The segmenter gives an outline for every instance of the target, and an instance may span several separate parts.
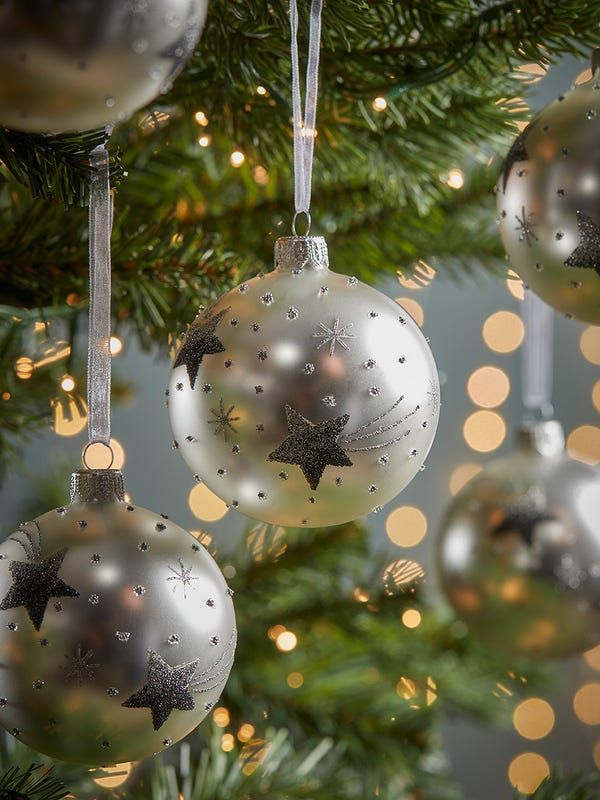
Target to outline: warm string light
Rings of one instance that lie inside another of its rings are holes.
[[[452,168],[448,173],[446,180],[447,185],[451,188],[457,190],[463,187],[464,183],[464,174],[460,169],[456,168]]]
[[[373,109],[377,112],[383,112],[387,107],[387,100],[383,97],[379,96],[374,98],[371,104]]]
[[[75,388],[75,380],[71,375],[65,374],[62,378],[60,382],[61,389],[67,393],[72,392]]]
[[[291,631],[285,630],[279,634],[275,641],[276,647],[282,652],[291,652],[297,646],[298,640],[296,635]]]
[[[244,164],[245,160],[245,156],[243,152],[239,150],[234,150],[230,156],[230,163],[232,167],[236,168],[240,168]]]
[[[205,148],[210,146],[212,139],[210,135],[206,134],[201,136],[198,139],[198,143],[201,147]]]
[[[412,506],[401,506],[392,511],[388,516],[386,520],[385,527],[388,538],[396,545],[402,547],[412,547],[420,543],[427,533],[427,519],[425,515],[419,508]]]

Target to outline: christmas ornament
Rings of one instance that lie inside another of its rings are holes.
[[[548,658],[572,655],[590,648],[600,640],[600,474],[591,468],[564,455],[562,430],[556,421],[548,421],[520,430],[518,452],[492,462],[457,495],[444,520],[439,547],[439,559],[442,584],[448,599],[476,636],[492,648],[510,653]]]
[[[489,647],[512,654],[549,658],[572,655],[598,644],[600,637],[600,472],[568,457],[564,451],[564,435],[559,423],[552,420],[529,422],[519,431],[517,452],[493,461],[463,488],[453,501],[443,521],[438,550],[441,581],[447,597],[474,634]],[[552,310],[532,293],[525,294],[523,313],[526,333],[523,349],[522,370],[523,402],[530,416],[551,412],[552,360]]]
[[[370,287],[328,269],[326,242],[320,237],[289,237],[276,241],[276,270],[239,286],[200,314],[191,326],[176,357],[168,391],[168,404],[176,446],[198,479],[239,511],[264,521],[291,526],[333,525],[360,517],[393,498],[418,472],[433,442],[439,414],[439,385],[433,356],[418,326],[396,303]]]
[[[82,470],[72,475],[71,503],[23,524],[0,547],[0,650],[4,669],[0,675],[0,723],[22,742],[54,758],[91,765],[137,760],[165,748],[188,734],[209,712],[220,695],[232,665],[236,639],[232,594],[210,554],[189,533],[163,516],[125,502],[122,475],[118,470]]]
[[[190,328],[175,359],[167,395],[175,443],[196,477],[232,506],[251,517],[285,526],[324,526],[342,523],[378,509],[406,486],[421,467],[434,438],[439,415],[439,382],[431,350],[417,325],[398,304],[358,280],[329,271],[327,248],[323,237],[297,236],[293,223],[294,236],[281,238],[275,244],[275,270],[240,285],[200,313]],[[314,130],[319,31],[321,2],[313,0],[307,78],[307,105],[302,123],[298,75],[296,3],[292,0],[291,9],[296,193],[296,216],[309,213],[313,136],[305,133]]]
[[[18,739],[55,758],[94,766],[136,760],[162,750],[189,733],[206,716],[218,698],[232,666],[236,640],[232,595],[212,558],[189,533],[162,516],[126,502],[121,472],[111,469],[113,455],[110,446],[110,255],[111,210],[108,155],[104,145],[92,150],[89,227],[90,255],[90,297],[88,371],[88,441],[83,454],[85,469],[72,474],[71,503],[23,524],[0,547],[0,723]],[[91,444],[104,445],[110,454],[108,469],[91,469],[87,460]]]
[[[512,267],[529,287],[545,301],[568,316],[594,324],[600,324],[600,231],[597,142],[600,134],[600,65],[594,61],[592,79],[574,87],[544,108],[517,138],[507,156],[496,190],[501,237]]]
[[[122,120],[166,91],[193,51],[204,25],[208,0],[140,0],[125,3],[118,0],[104,0],[100,3],[58,3],[47,0],[35,0],[25,3],[13,0],[0,4],[0,71],[3,77],[0,87],[0,124],[6,127],[35,132],[82,131]]]

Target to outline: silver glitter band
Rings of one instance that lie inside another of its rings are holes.
[[[99,469],[97,470],[80,470],[72,473],[70,491],[72,502],[98,503],[124,501],[124,485],[122,471],[113,469]]]
[[[304,269],[327,270],[329,266],[328,251],[325,239],[321,236],[311,237],[292,236],[278,238],[275,243],[275,268],[281,271],[300,271]]]
[[[518,431],[517,438],[519,449],[532,452],[536,452],[541,455],[549,457],[557,455],[563,452],[565,444],[565,439],[562,427],[558,421],[554,420],[549,420],[527,425],[525,425]]]

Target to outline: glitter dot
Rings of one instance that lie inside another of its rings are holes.
[[[257,323],[253,323],[251,327],[253,332],[257,332],[260,331],[260,325]]]
[[[85,529],[83,528],[87,527],[87,522],[84,520],[79,520],[78,523],[80,529]]]
[[[175,634],[171,634],[168,638],[167,641],[169,645],[177,645],[180,643],[180,639],[179,635]]]
[[[257,394],[260,394],[264,392],[263,386],[261,385],[257,385],[254,387],[256,395]]]
[[[92,563],[96,563],[96,564],[100,562],[102,557],[99,553],[95,553],[91,556],[90,560]]]
[[[226,475],[227,474],[227,470],[223,468],[219,468],[217,471],[217,476],[222,477]]]
[[[261,423],[260,423],[256,425],[256,430],[259,432],[264,432],[264,425]]]
[[[181,391],[183,388],[183,383],[179,382],[176,385],[176,389],[177,391]]]
[[[343,480],[340,476],[335,479],[335,483],[338,487],[339,486],[343,485]]]
[[[369,317],[371,318],[375,318],[378,317],[378,313],[374,311],[370,311],[369,313]]]
[[[166,525],[163,523],[157,523],[155,527],[156,531],[160,532],[165,530],[166,529]]]
[[[172,743],[172,739],[170,738],[167,738],[163,739],[162,743],[164,747],[169,747]]]
[[[257,357],[260,361],[264,361],[267,360],[268,356],[267,350],[263,348],[263,349],[259,350]]]
[[[288,480],[288,473],[284,471],[280,471],[282,472],[279,472],[279,478],[283,480]]]
[[[215,606],[215,602],[214,599],[210,598],[209,597],[206,601],[206,605],[209,607],[213,608]]]
[[[40,641],[40,646],[45,647],[48,645],[48,641],[46,638],[42,638]]]
[[[174,449],[178,449],[179,447],[179,445],[177,441],[175,440],[173,440],[172,444],[172,448]]]
[[[218,645],[219,641],[219,637],[215,635],[210,638],[210,642],[211,646],[215,646]]]
[[[287,319],[290,320],[294,320],[298,318],[299,314],[299,313],[298,309],[292,306],[291,305],[288,309],[287,314]]]
[[[134,506],[130,505],[128,505],[127,504],[126,509],[129,512],[133,512],[134,510]]]
[[[370,494],[373,494],[377,492],[377,490],[378,490],[376,485],[372,484],[373,485],[370,485],[368,490]]]
[[[239,324],[238,320],[235,318],[233,318],[229,320],[229,322],[230,326],[235,327]]]
[[[401,364],[403,364],[406,362],[406,358],[405,356],[401,356],[398,358],[398,362]]]
[[[376,366],[376,362],[374,359],[370,358],[364,362],[364,366],[368,369],[372,369]]]
[[[7,625],[8,629],[13,632],[18,630],[18,624],[14,622],[9,622]]]
[[[211,384],[207,383],[205,383],[202,387],[202,391],[205,393],[209,393],[212,391],[212,387]]]
[[[380,394],[381,390],[379,386],[373,386],[369,388],[368,392],[370,396],[377,396]]]
[[[119,694],[119,690],[115,687],[109,687],[106,689],[106,693],[110,696],[118,696]]]
[[[352,276],[351,275],[348,279],[348,285],[352,286],[356,286],[358,284],[358,280],[356,277]]]
[[[231,451],[234,454],[239,454],[241,449],[239,444],[236,444],[232,446]]]
[[[390,458],[388,454],[384,454],[378,458],[378,463],[382,465],[387,465],[389,462]]]
[[[257,493],[257,497],[262,500],[266,498],[266,494],[264,491],[260,491]]]
[[[306,363],[303,368],[303,373],[307,375],[313,374],[315,370],[315,367],[313,363]]]
[[[246,292],[248,288],[248,284],[246,283],[242,283],[239,287],[239,291],[240,293],[244,293]]]
[[[327,294],[329,290],[327,286],[321,286],[319,290],[319,295],[322,296],[326,295]]]
[[[41,690],[45,685],[44,681],[39,679],[37,679],[33,681],[32,688],[36,690]]]
[[[191,435],[187,435],[185,438],[187,442],[194,442],[197,440]]]
[[[12,729],[11,732],[13,736],[18,737],[20,734],[20,730],[16,727]]]
[[[66,508],[64,507],[60,507],[56,509],[57,513],[62,516],[63,515],[66,513]]]
[[[133,588],[133,591],[134,595],[139,596],[145,594],[146,588],[142,585],[138,585]]]
[[[231,359],[226,359],[224,363],[224,366],[229,369],[232,365],[233,363]]]
[[[149,548],[149,545],[144,541],[142,541],[138,546],[138,550],[142,552],[147,552]]]
[[[588,109],[586,113],[586,118],[589,120],[593,119],[596,115],[596,112],[592,109]]]
[[[88,600],[90,604],[98,604],[100,599],[98,594],[94,593],[89,596]]]
[[[102,747],[106,749],[110,747],[110,743],[108,740],[104,740],[103,742],[102,740]]]
[[[334,396],[332,395],[326,395],[326,396],[322,398],[323,403],[328,406],[331,407],[335,407],[336,405],[336,400]]]
[[[272,304],[274,302],[274,298],[272,293],[268,292],[264,294],[260,298],[262,303],[268,306]]]
[[[117,639],[121,642],[128,642],[131,636],[130,632],[120,631],[116,631],[115,634]]]
[[[8,702],[7,698],[3,697],[1,698],[0,699],[0,706],[2,707],[6,706]]]
[[[315,504],[316,500],[314,496],[312,496],[308,498],[309,503],[314,504]]]

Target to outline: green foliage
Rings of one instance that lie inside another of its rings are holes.
[[[0,777],[0,800],[59,800],[69,794],[63,784],[55,779],[52,774],[42,767],[31,764],[25,770],[15,766],[8,769]]]
[[[566,775],[560,770],[548,777],[531,796],[518,793],[514,796],[518,800],[557,800],[596,800],[600,792],[600,773],[596,772],[587,774],[578,773]]]

